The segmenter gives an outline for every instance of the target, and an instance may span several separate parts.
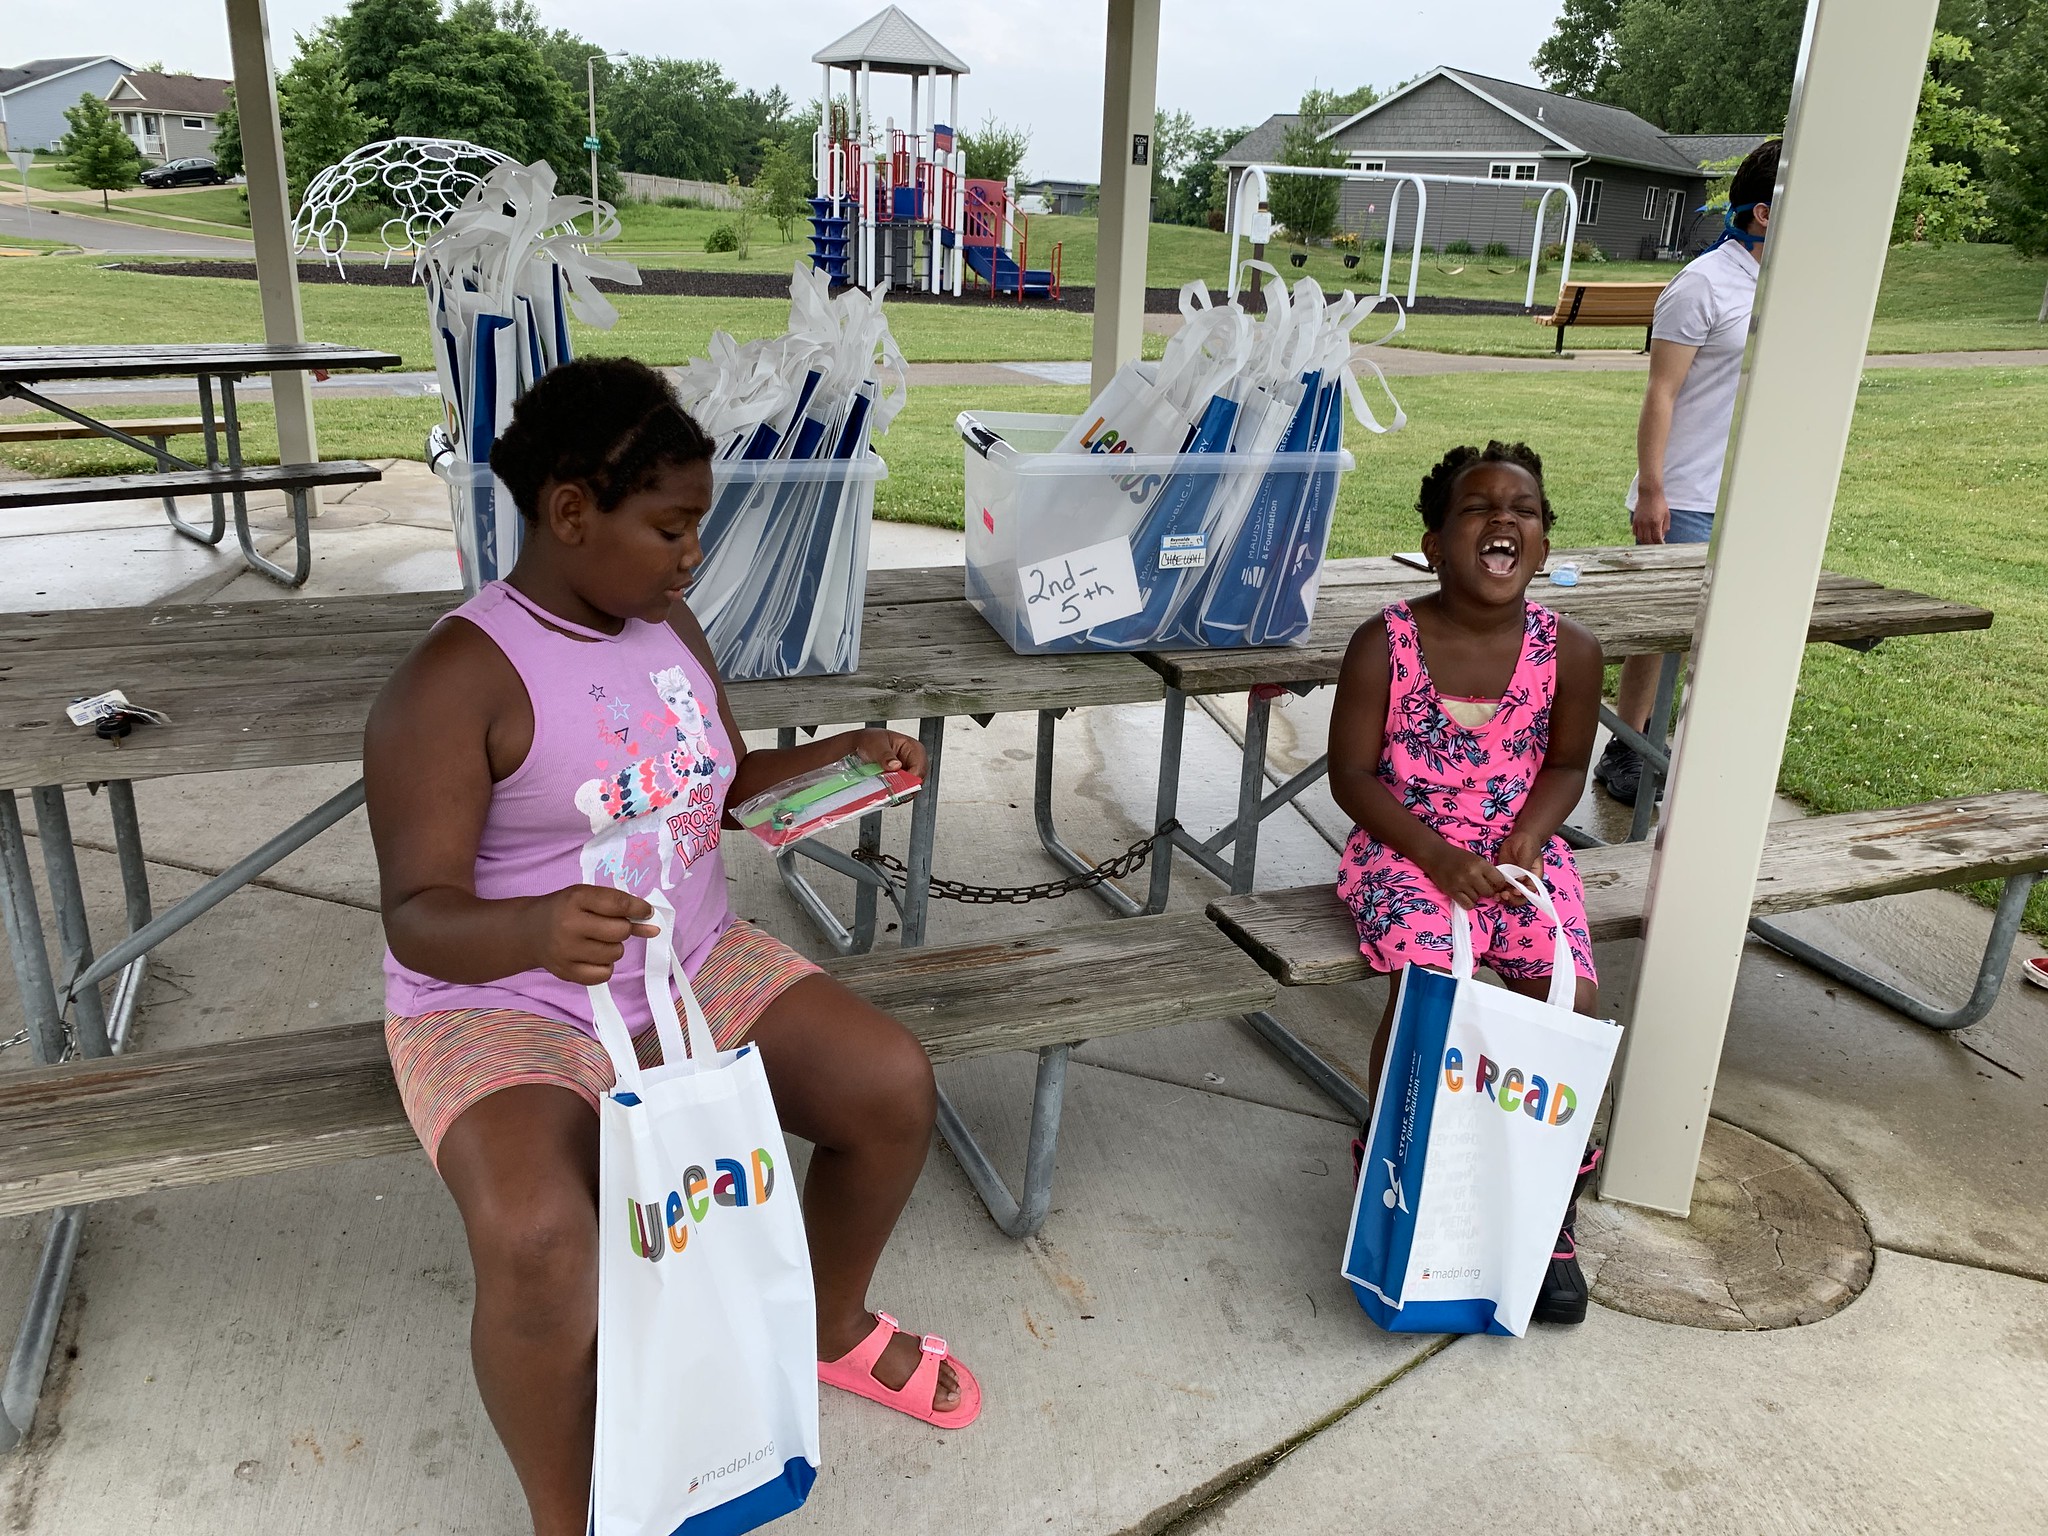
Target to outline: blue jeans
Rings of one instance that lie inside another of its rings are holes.
[[[1670,509],[1670,521],[1664,542],[1673,544],[1710,542],[1714,524],[1715,512],[1675,508]]]

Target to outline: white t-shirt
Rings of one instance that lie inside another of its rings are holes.
[[[1759,272],[1758,258],[1732,239],[1688,263],[1658,296],[1652,329],[1653,338],[1699,348],[1676,398],[1664,462],[1664,489],[1669,507],[1711,513],[1716,507]],[[1632,479],[1626,502],[1632,511],[1638,500],[1638,483]]]

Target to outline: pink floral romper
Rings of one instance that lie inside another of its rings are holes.
[[[1526,800],[1547,751],[1557,672],[1557,615],[1538,604],[1527,603],[1522,654],[1494,717],[1474,730],[1461,725],[1447,713],[1424,661],[1413,616],[1405,603],[1384,611],[1390,651],[1390,692],[1379,776],[1407,810],[1450,842],[1493,860]],[[1451,951],[1448,901],[1416,864],[1354,827],[1341,860],[1336,890],[1355,915],[1362,952],[1376,971],[1393,974],[1409,963],[1447,970]],[[1547,921],[1532,905],[1518,908],[1488,901],[1470,913],[1475,959],[1506,979],[1542,978],[1551,972],[1551,938]],[[1596,980],[1582,886],[1567,844],[1554,836],[1544,851],[1542,875],[1552,895],[1580,977]]]

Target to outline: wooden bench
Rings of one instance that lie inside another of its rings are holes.
[[[1758,869],[1751,926],[1764,940],[1933,1028],[1956,1029],[1982,1018],[1998,995],[2028,893],[2048,862],[2048,793],[2016,791],[1886,810],[1817,816],[1774,823]],[[1763,921],[1773,915],[1991,879],[2007,881],[1971,999],[1959,1008],[1940,1012]],[[1355,921],[1328,884],[1220,898],[1207,909],[1216,922],[1274,977],[1288,986],[1326,985],[1362,979],[1372,974],[1359,951]],[[1598,846],[1574,854],[1585,888],[1589,929],[1595,942],[1640,936],[1652,844],[1635,842]],[[1357,1107],[1294,1053],[1308,1047],[1276,1039],[1277,1022],[1253,1020],[1263,1035],[1349,1108]]]
[[[235,528],[244,558],[259,572],[288,587],[302,586],[311,570],[308,494],[323,486],[374,482],[382,477],[378,467],[358,461],[331,461],[317,464],[220,466],[106,476],[90,476],[0,482],[0,511],[105,501],[162,498],[171,523],[179,532],[208,545],[217,545],[225,534],[226,514],[222,497],[233,498]],[[264,491],[282,491],[292,511],[296,549],[295,567],[288,571],[256,552],[247,520],[246,494]],[[212,529],[202,529],[184,521],[175,510],[175,497],[204,494],[213,498]]]
[[[416,1145],[392,1079],[379,1020],[30,1069],[0,1079],[0,1216],[356,1158],[403,1152]],[[1013,1236],[1036,1231],[1047,1209],[1067,1050],[1082,1040],[1262,1008],[1278,993],[1273,981],[1201,913],[1185,913],[952,947],[893,951],[831,962],[826,969],[912,1030],[936,1064],[1021,1048],[1042,1052],[1023,1200],[1010,1199],[999,1183],[991,1211]],[[957,1138],[957,1121],[947,1138],[967,1167],[971,1138]]]
[[[17,423],[0,421],[0,448],[16,444],[73,441],[107,437],[106,433],[95,425],[60,420]],[[160,448],[170,437],[197,434],[205,430],[206,422],[198,417],[146,419],[118,419],[108,423],[129,436],[154,440]]]
[[[1566,284],[1561,291],[1553,313],[1535,317],[1538,324],[1556,328],[1556,352],[1562,353],[1566,329],[1571,326],[1620,327],[1641,325],[1645,328],[1644,351],[1649,349],[1656,302],[1665,285],[1660,283],[1597,282]]]

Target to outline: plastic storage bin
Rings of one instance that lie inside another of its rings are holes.
[[[1304,640],[1312,618],[1339,480],[1354,462],[1348,451],[1147,455],[1049,452],[1078,418],[1018,413],[964,413],[957,422],[965,448],[966,598],[1018,654],[1284,645]]]
[[[699,528],[705,555],[686,600],[707,633],[724,679],[729,682],[848,673],[857,669],[875,486],[888,473],[882,459],[871,454],[859,459],[785,460],[714,460],[712,507]]]

